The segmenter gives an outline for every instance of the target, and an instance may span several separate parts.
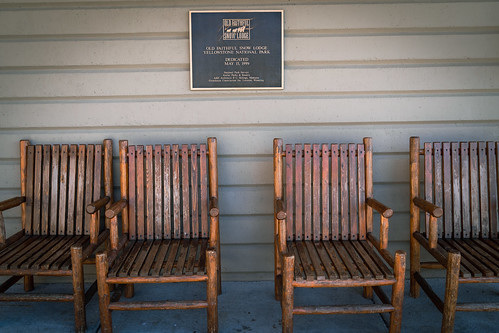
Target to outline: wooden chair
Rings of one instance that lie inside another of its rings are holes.
[[[411,296],[419,297],[419,285],[443,315],[441,332],[453,332],[455,311],[499,311],[499,303],[474,303],[458,304],[458,283],[484,283],[499,282],[498,198],[499,142],[441,142],[425,143],[420,149],[420,139],[414,136],[410,140],[411,200],[410,248]],[[420,273],[420,268],[433,268],[446,269],[446,283],[444,301],[440,299]],[[420,262],[420,245],[424,248],[435,258],[436,262]],[[424,222],[420,223],[420,215],[421,209],[425,217]],[[424,184],[423,192],[419,190],[420,182]],[[420,180],[420,169],[425,176]],[[420,232],[421,224],[424,231]]]
[[[220,290],[220,257],[217,160],[217,142],[215,138],[208,138],[207,144],[193,145],[161,145],[129,146],[127,141],[120,141],[121,200],[107,210],[106,216],[111,219],[111,252],[97,254],[97,269],[101,326],[102,332],[112,332],[111,310],[155,310],[207,308],[208,332],[218,332],[217,295]],[[207,300],[127,302],[118,301],[124,288],[126,297],[133,297],[133,283],[197,282],[195,281],[207,281]],[[123,236],[118,237],[117,215],[121,212]],[[111,297],[110,290],[113,284],[120,285]]]
[[[337,314],[390,312],[390,332],[399,332],[401,327],[402,306],[404,286],[405,252],[397,251],[394,259],[387,250],[388,236],[388,219],[394,212],[373,198],[372,173],[372,149],[371,138],[365,138],[362,144],[312,144],[283,145],[282,139],[274,139],[275,241],[275,276],[276,298],[281,300],[283,332],[293,332],[293,314]],[[294,287],[312,288],[319,287],[364,287],[364,296],[371,297],[373,289],[384,304],[331,306],[294,306]],[[372,236],[373,225],[373,209],[380,214],[380,240]],[[393,285],[391,302],[380,287],[386,285]],[[394,269],[389,268],[383,259]]]
[[[112,190],[112,140],[104,140],[103,144],[91,145],[33,145],[24,139],[20,144],[21,186],[21,196],[0,202],[0,275],[12,276],[0,286],[0,301],[50,301],[73,302],[75,313],[75,330],[82,333],[86,328],[85,306],[97,289],[95,282],[85,293],[83,264],[102,242],[107,239],[109,234],[107,230],[101,232],[99,209],[110,201]],[[73,294],[54,294],[4,293],[13,285],[24,276],[24,291],[31,291],[34,287],[33,276],[71,276],[73,283]],[[5,228],[2,211],[21,205],[22,230],[7,239],[5,235]],[[91,213],[87,214],[85,210],[86,205]]]

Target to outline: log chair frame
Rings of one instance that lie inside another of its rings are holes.
[[[453,331],[456,311],[499,311],[499,303],[458,303],[458,288],[460,283],[499,283],[499,243],[497,230],[499,221],[498,213],[499,165],[499,142],[426,142],[420,149],[420,137],[410,137],[410,296],[419,297],[420,286],[442,314],[442,322],[441,331],[448,333]],[[444,301],[437,295],[420,272],[421,268],[446,270],[446,281]],[[421,262],[420,252],[422,246],[436,260],[432,262]],[[421,211],[425,215],[424,224],[421,220]],[[420,183],[423,183],[423,191],[420,191]]]
[[[120,159],[121,199],[106,211],[106,217],[111,219],[109,252],[98,253],[96,261],[101,325],[102,332],[112,332],[112,322],[111,311],[187,309],[207,308],[208,332],[218,332],[218,310],[217,295],[221,293],[218,191],[217,138],[209,137],[206,144],[194,145],[161,145],[129,146],[126,140],[120,141],[119,155]],[[195,282],[204,281],[207,285],[207,299],[187,301],[147,301],[141,302],[119,301],[123,290],[126,298],[134,297],[134,283],[162,283]],[[119,236],[117,214],[121,214],[123,234]],[[113,284],[119,285],[112,295],[111,292]],[[194,222],[193,216],[199,216],[199,221]],[[192,188],[200,189],[193,193]],[[200,205],[194,204],[195,199]]]
[[[28,140],[20,140],[20,166],[21,196],[0,202],[0,275],[12,276],[0,286],[0,301],[14,302],[23,301],[37,302],[46,301],[74,302],[75,332],[84,332],[86,328],[85,306],[97,290],[96,281],[85,292],[83,264],[93,264],[93,259],[89,258],[102,243],[108,238],[109,232],[106,228],[101,232],[100,211],[112,202],[112,140],[104,140],[102,145],[81,144],[77,145],[31,145]],[[56,293],[52,294],[4,293],[19,280],[24,277],[24,290],[28,292],[34,289],[34,276],[72,276],[73,294]],[[21,207],[22,230],[7,239],[5,235],[5,223],[2,212],[17,206]]]
[[[372,138],[364,138],[363,144],[284,145],[282,139],[274,139],[274,211],[275,297],[281,301],[283,332],[293,332],[293,314],[337,314],[390,312],[390,332],[400,332],[404,286],[405,256],[404,251],[397,251],[394,258],[387,250],[388,238],[388,220],[394,211],[372,198]],[[373,288],[383,304],[379,305],[313,306],[294,307],[294,291],[295,287],[309,288],[324,287],[364,287],[364,297],[372,298]],[[373,209],[380,214],[380,240],[376,239],[372,234]],[[388,298],[380,287],[384,285],[392,285],[392,299]],[[351,228],[351,233],[338,231],[344,228]],[[350,213],[350,219],[346,213],[341,217],[339,211]],[[386,266],[382,259],[392,267],[393,271]],[[335,182],[340,186],[331,186]]]

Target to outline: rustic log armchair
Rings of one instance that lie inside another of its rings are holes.
[[[193,145],[156,145],[138,146],[128,145],[128,141],[120,141],[121,199],[106,211],[106,216],[111,219],[110,237],[111,251],[97,254],[97,270],[101,326],[102,332],[112,332],[111,310],[155,310],[207,308],[208,332],[218,332],[217,296],[220,291],[220,257],[217,160],[217,138],[208,138],[207,144]],[[143,302],[119,301],[123,289],[126,297],[133,297],[135,283],[145,283],[196,282],[205,281],[207,285],[207,299],[186,301],[149,301]],[[121,212],[123,236],[118,235],[117,215]],[[111,296],[110,291],[112,284],[120,285]]]
[[[486,283],[499,282],[499,260],[498,219],[499,142],[429,142],[420,147],[420,140],[417,136],[410,139],[411,207],[410,239],[411,243],[410,260],[411,283],[410,292],[413,297],[419,297],[419,285],[443,315],[441,332],[453,332],[455,311],[499,311],[499,303],[457,303],[459,283]],[[432,289],[428,282],[421,274],[421,268],[437,268],[446,270],[446,287],[443,301]],[[420,253],[421,246],[434,257],[435,262],[421,262]],[[424,222],[420,220],[421,212],[425,215]],[[420,183],[425,187],[420,191]],[[420,173],[425,175],[421,180]]]
[[[20,144],[21,188],[21,196],[0,202],[0,275],[11,276],[0,287],[0,301],[50,301],[73,302],[75,313],[75,330],[82,333],[86,328],[85,306],[97,289],[95,282],[85,293],[83,264],[108,237],[109,233],[107,229],[102,232],[99,210],[110,202],[112,190],[112,140],[104,140],[103,144],[59,145],[33,145],[24,139]],[[34,289],[34,276],[72,276],[74,294],[54,294],[4,293],[13,285],[24,276],[24,288],[27,292]],[[2,211],[21,205],[22,230],[6,239],[4,222]],[[85,212],[87,207],[91,214]]]
[[[276,298],[281,300],[283,332],[293,332],[293,314],[333,314],[390,312],[390,332],[399,332],[401,327],[402,306],[404,286],[405,252],[397,251],[394,259],[387,250],[388,236],[388,220],[394,212],[373,198],[372,173],[372,147],[371,138],[365,138],[362,144],[328,144],[283,145],[282,139],[274,139],[275,238],[275,288]],[[364,287],[364,296],[371,297],[373,288],[383,304],[331,306],[294,306],[294,287],[312,288],[319,287]],[[380,213],[380,240],[372,236],[373,225],[373,209]],[[388,298],[380,287],[386,285],[392,285],[392,299]]]

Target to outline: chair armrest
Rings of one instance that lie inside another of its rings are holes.
[[[428,213],[434,217],[437,218],[441,217],[443,214],[443,209],[438,206],[437,206],[430,202],[425,200],[418,197],[417,197],[413,199],[413,203],[419,208],[424,210],[427,214]]]
[[[218,200],[219,199],[215,197],[211,197],[209,201],[209,213],[211,217],[215,217],[219,216]]]
[[[373,198],[368,198],[366,201],[367,205],[373,208],[374,209],[383,216],[383,217],[388,218],[392,217],[393,213],[393,210],[380,202]]]
[[[18,206],[27,200],[26,199],[25,197],[14,197],[0,202],[0,212],[14,207]]]
[[[103,207],[110,201],[110,197],[109,196],[105,196],[87,205],[86,211],[90,214],[93,214],[98,211]]]
[[[275,218],[279,220],[283,220],[286,219],[287,215],[284,209],[284,201],[281,199],[276,199],[275,216]]]
[[[113,204],[113,205],[106,210],[105,215],[107,218],[111,219],[115,217],[125,208],[128,203],[127,199],[121,199]]]

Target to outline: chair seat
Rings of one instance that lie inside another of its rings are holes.
[[[438,240],[439,250],[443,251],[458,250],[461,254],[460,277],[468,278],[493,277],[499,277],[499,239],[450,239],[442,238]]]
[[[206,275],[206,251],[208,244],[208,239],[203,238],[197,239],[152,240],[131,240],[126,243],[121,253],[111,266],[108,273],[108,277],[157,277],[191,275]]]
[[[16,241],[8,246],[0,252],[0,272],[8,270],[8,274],[24,273],[28,270],[32,270],[34,275],[49,271],[64,271],[71,272],[71,247],[75,245],[85,247],[90,242],[90,236],[84,236],[76,235],[74,236],[25,236]]]
[[[371,280],[394,279],[393,271],[385,264],[371,244],[366,241],[350,240],[343,240],[339,241],[287,241],[287,251],[295,256],[294,277],[295,281],[336,280]]]

